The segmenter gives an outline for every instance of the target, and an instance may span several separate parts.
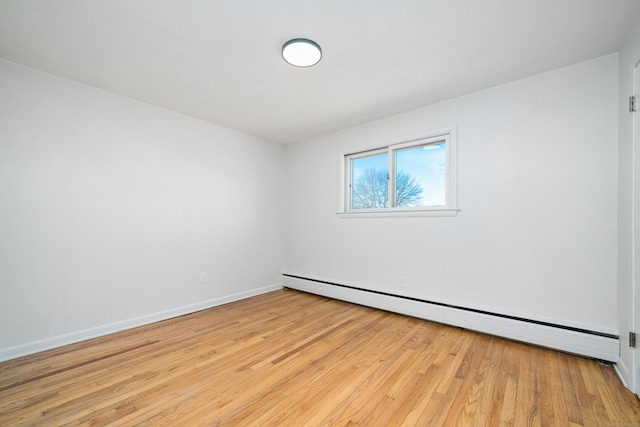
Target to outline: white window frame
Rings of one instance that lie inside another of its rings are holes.
[[[372,146],[340,154],[340,195],[338,217],[343,218],[384,217],[450,216],[456,216],[459,210],[457,196],[457,130],[455,126],[425,132],[418,135],[407,137],[390,144]],[[350,202],[351,192],[349,188],[351,179],[350,160],[379,154],[388,153],[389,170],[388,191],[391,207],[395,202],[395,170],[394,151],[438,142],[445,142],[446,158],[446,204],[442,206],[410,207],[395,207],[368,209],[350,209]]]

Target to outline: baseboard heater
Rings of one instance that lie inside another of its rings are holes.
[[[490,334],[610,362],[617,362],[619,349],[619,339],[617,335],[523,318],[405,296],[288,274],[283,274],[283,286],[289,288],[367,306]]]

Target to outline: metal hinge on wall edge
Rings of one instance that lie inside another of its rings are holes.
[[[638,111],[638,96],[630,96],[629,99],[629,112],[634,112]]]
[[[636,333],[634,332],[629,332],[629,347],[635,348],[636,346]]]

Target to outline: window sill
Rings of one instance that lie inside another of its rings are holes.
[[[370,218],[393,217],[452,217],[457,216],[459,209],[449,208],[438,209],[394,210],[366,210],[358,211],[338,212],[337,215],[340,218]]]

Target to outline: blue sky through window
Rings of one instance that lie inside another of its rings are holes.
[[[446,204],[446,146],[444,142],[436,144],[432,144],[404,149],[396,151],[396,173],[406,173],[412,176],[415,180],[423,189],[422,198],[418,206],[437,206]]]
[[[446,204],[446,142],[437,143],[395,150],[396,173],[404,173],[410,175],[422,189],[422,198],[418,201],[417,206],[442,206]],[[357,182],[367,170],[373,169],[388,172],[388,153],[381,153],[373,155],[351,159],[351,175],[352,183]]]
[[[352,177],[352,182],[356,182],[364,173],[368,169],[384,170],[388,170],[388,153],[383,153],[381,154],[358,158],[352,160],[352,165],[351,169]]]

